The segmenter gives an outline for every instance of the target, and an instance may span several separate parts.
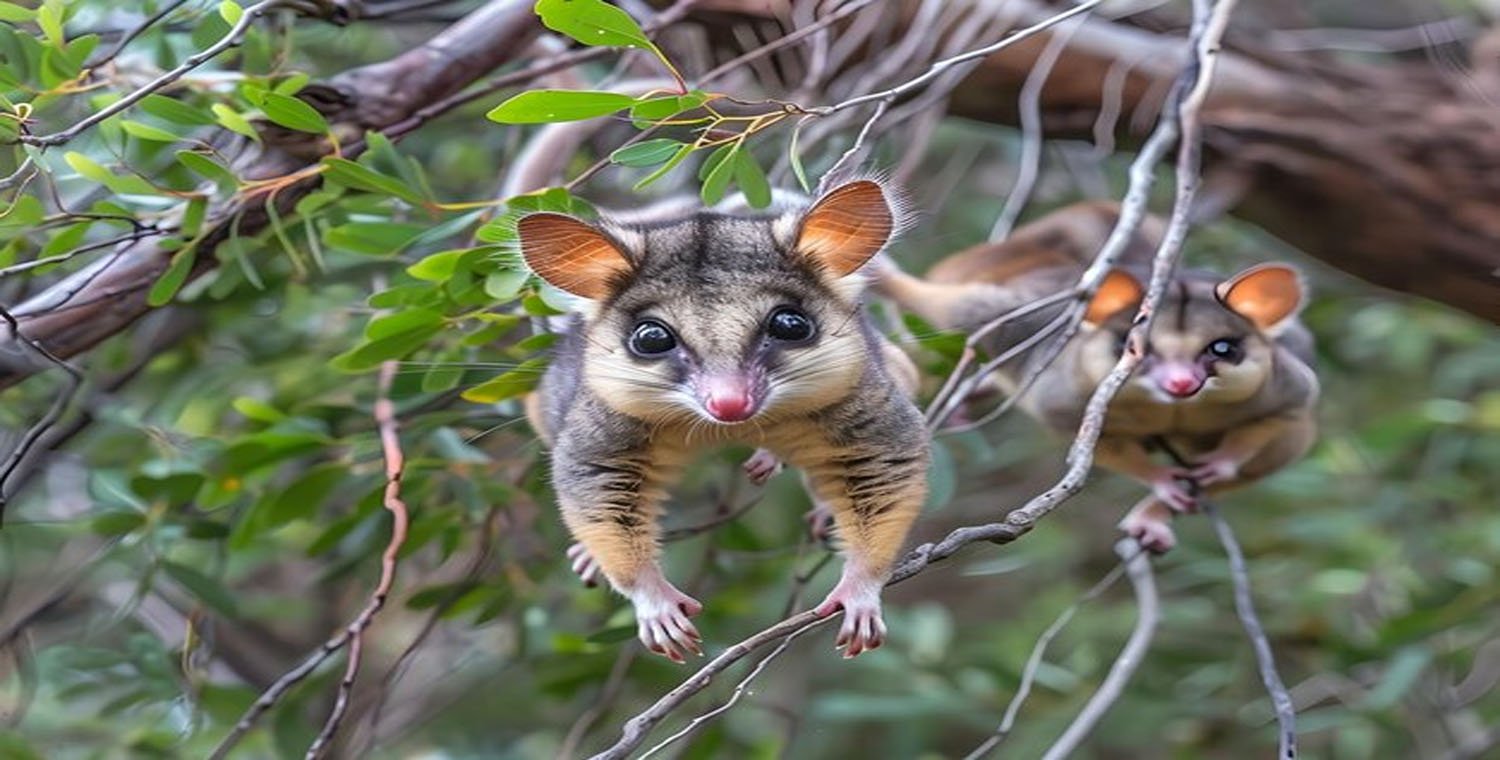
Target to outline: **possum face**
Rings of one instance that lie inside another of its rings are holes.
[[[1303,301],[1300,279],[1292,268],[1274,263],[1250,269],[1222,282],[1182,278],[1171,284],[1153,322],[1143,360],[1118,398],[1164,404],[1189,403],[1234,403],[1247,399],[1260,389],[1274,369],[1273,337],[1291,320]],[[1090,307],[1086,322],[1089,326],[1079,340],[1079,360],[1087,384],[1096,385],[1112,369],[1123,349],[1131,318],[1143,292],[1141,284],[1130,275],[1118,269],[1109,275]]]
[[[814,411],[844,398],[855,386],[869,359],[869,339],[858,301],[862,283],[855,271],[886,243],[895,227],[893,213],[880,186],[867,180],[838,187],[808,208],[762,215],[738,215],[701,209],[657,220],[605,221],[596,227],[568,217],[537,213],[518,222],[523,256],[539,277],[592,302],[585,315],[584,380],[606,405],[644,421],[730,425],[770,423],[779,417]]]

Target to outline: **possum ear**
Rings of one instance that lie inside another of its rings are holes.
[[[586,299],[600,300],[609,296],[632,271],[632,264],[611,238],[591,225],[569,216],[551,213],[534,213],[521,218],[516,224],[522,255],[528,267],[542,279],[561,290]]]
[[[1301,278],[1296,269],[1283,264],[1273,263],[1252,267],[1217,285],[1214,292],[1224,306],[1248,319],[1264,332],[1275,334],[1300,308],[1304,298]]]
[[[837,279],[854,272],[882,249],[891,238],[896,226],[894,213],[881,186],[872,180],[857,180],[838,187],[821,197],[804,215],[796,239],[795,250]]]
[[[1144,294],[1144,289],[1138,280],[1132,275],[1120,269],[1112,269],[1107,275],[1090,301],[1084,316],[1084,321],[1091,325],[1099,325],[1121,311],[1136,307],[1140,302]]]

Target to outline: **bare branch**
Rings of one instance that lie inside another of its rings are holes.
[[[1246,633],[1252,643],[1261,676],[1276,715],[1279,728],[1277,757],[1281,760],[1294,760],[1297,756],[1296,719],[1294,704],[1277,671],[1273,654],[1268,638],[1255,610],[1244,556],[1230,526],[1211,502],[1200,500],[1200,508],[1211,521],[1228,557],[1235,593],[1236,609]]]
[[[1008,737],[1021,707],[1028,697],[1048,647],[1072,619],[1083,605],[1099,597],[1105,591],[1114,585],[1125,572],[1126,563],[1136,558],[1134,554],[1124,558],[1081,596],[1064,610],[1039,636],[1024,667],[1021,680],[994,733],[966,756],[963,760],[978,760],[990,752]]]
[[[1051,36],[1021,90],[1020,101],[1021,126],[1023,135],[1020,167],[1017,178],[990,232],[989,240],[998,241],[1008,237],[1030,197],[1039,174],[1043,139],[1040,106],[1041,93],[1057,61],[1080,23],[1076,22],[1061,28]]]
[[[1063,760],[1074,752],[1121,695],[1125,686],[1143,660],[1153,638],[1160,617],[1159,602],[1149,557],[1133,539],[1123,539],[1116,544],[1115,551],[1124,561],[1139,608],[1137,622],[1129,638],[1112,665],[1108,674],[1098,689],[1064,732],[1042,757],[1042,760]]]
[[[392,518],[391,534],[381,560],[381,571],[378,583],[365,607],[346,629],[350,644],[345,673],[340,682],[334,706],[321,731],[306,752],[306,760],[318,760],[328,748],[347,710],[362,658],[363,634],[385,604],[394,584],[399,553],[406,540],[409,521],[409,511],[401,496],[401,482],[404,470],[404,454],[400,444],[395,407],[390,395],[398,363],[392,359],[381,364],[377,382],[377,394],[374,410],[384,460],[386,484],[382,503]]]

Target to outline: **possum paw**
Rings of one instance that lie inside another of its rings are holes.
[[[1131,514],[1126,517],[1119,526],[1122,531],[1133,538],[1146,550],[1156,554],[1162,554],[1173,548],[1176,542],[1175,534],[1169,523],[1153,516]]]
[[[847,659],[877,648],[883,644],[886,634],[886,629],[881,612],[880,591],[883,584],[877,580],[846,572],[827,598],[814,609],[819,616],[829,616],[842,608],[844,619],[835,643],[835,649],[843,649],[843,656]]]
[[[769,450],[762,448],[757,450],[743,463],[743,469],[748,479],[757,486],[763,485],[783,469],[783,464],[780,459]]]
[[[702,655],[700,634],[688,618],[701,612],[702,604],[674,587],[662,577],[639,586],[628,594],[636,610],[639,640],[650,650],[678,663],[684,662],[687,654]]]
[[[816,542],[827,543],[833,539],[835,523],[832,510],[822,503],[815,500],[813,508],[805,512],[804,519],[807,524],[809,534]]]
[[[597,563],[592,556],[582,544],[576,543],[568,548],[566,553],[570,561],[572,570],[582,581],[586,587],[594,588],[600,583],[601,571]]]

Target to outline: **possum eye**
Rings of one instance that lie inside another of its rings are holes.
[[[628,341],[628,345],[631,351],[640,357],[654,357],[672,350],[677,347],[677,339],[668,327],[659,321],[647,319],[637,322],[632,331]]]
[[[788,342],[797,342],[806,341],[814,335],[814,325],[810,318],[801,312],[791,307],[782,307],[773,312],[769,317],[766,327],[766,334],[773,339]]]
[[[1231,362],[1239,362],[1243,357],[1243,350],[1239,339],[1226,337],[1217,339],[1209,343],[1204,351],[1214,358]]]

